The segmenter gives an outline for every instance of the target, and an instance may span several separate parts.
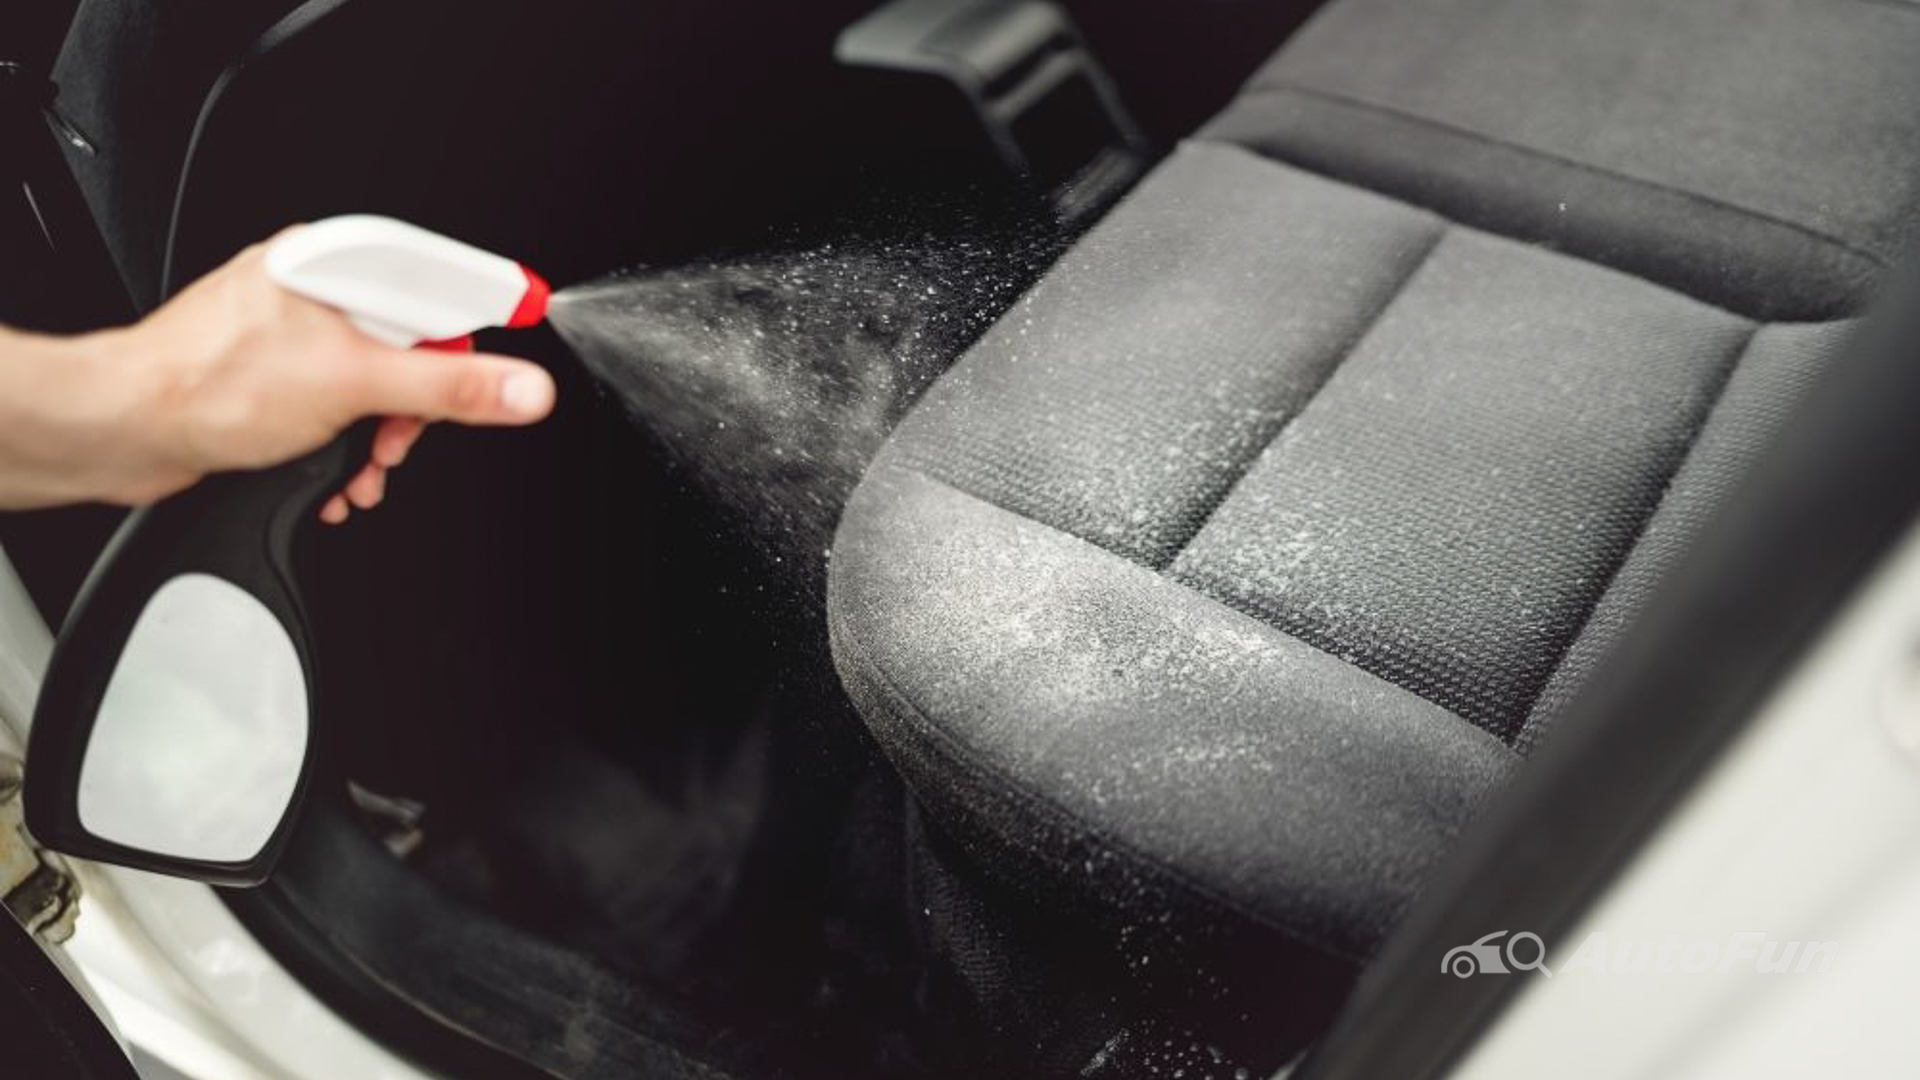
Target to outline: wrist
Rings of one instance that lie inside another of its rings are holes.
[[[9,333],[5,342],[6,366],[5,421],[0,423],[11,480],[7,500],[17,506],[95,500],[127,504],[143,503],[178,486],[178,469],[157,458],[146,432],[160,396],[151,366],[142,364],[142,344],[131,330],[110,330],[64,338]]]
[[[79,399],[67,417],[84,461],[91,463],[92,498],[124,505],[144,505],[183,486],[195,478],[179,454],[180,441],[170,429],[177,422],[179,394],[169,379],[174,368],[166,343],[149,322],[70,338],[69,362]]]

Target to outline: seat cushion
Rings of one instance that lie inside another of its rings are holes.
[[[1220,120],[1162,164],[928,392],[891,438],[848,505],[833,550],[828,609],[837,664],[854,701],[933,819],[987,871],[1045,901],[1109,917],[1133,949],[1143,925],[1192,927],[1160,936],[1162,963],[1193,963],[1199,927],[1334,993],[1416,894],[1428,868],[1511,771],[1670,566],[1850,331],[1853,313],[1911,224],[1920,142],[1911,120],[1847,88],[1909,85],[1877,39],[1909,24],[1845,9],[1829,27],[1808,4],[1707,0],[1761,64],[1797,37],[1829,60],[1835,33],[1859,40],[1849,63],[1882,68],[1878,82],[1851,69],[1824,103],[1771,111],[1739,99],[1749,74],[1709,42],[1696,55],[1648,37],[1717,24],[1694,16],[1606,22],[1596,1],[1339,0]],[[1470,104],[1500,141],[1459,136]],[[1795,126],[1819,110],[1849,132],[1802,133]],[[1364,79],[1332,57],[1342,49],[1369,51]],[[1559,36],[1538,28],[1535,5],[1571,19]],[[1774,174],[1798,161],[1826,179]]]

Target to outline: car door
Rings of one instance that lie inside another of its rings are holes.
[[[10,918],[0,918],[0,1027],[7,1035],[0,1043],[0,1075],[27,1077],[69,1077],[75,1080],[140,1080],[140,1076],[107,1026],[41,944]]]

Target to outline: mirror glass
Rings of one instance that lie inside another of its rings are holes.
[[[293,641],[274,613],[248,592],[218,577],[193,573],[174,578],[151,596],[127,641],[106,690],[82,763],[78,795],[80,825],[99,839],[170,857],[231,863],[252,859],[262,850],[291,806],[305,759],[309,718],[306,680]]]

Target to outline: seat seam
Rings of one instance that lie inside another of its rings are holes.
[[[1886,255],[1806,224],[1700,192],[1635,175],[1497,137],[1376,102],[1282,80],[1273,80],[1249,87],[1244,96],[1294,94],[1370,111],[1479,143],[1519,153],[1590,174],[1667,193],[1694,202],[1718,208],[1797,233],[1836,248],[1884,270],[1891,267]],[[1328,176],[1326,172],[1269,147],[1201,133],[1199,139],[1247,148],[1341,183],[1349,183],[1417,206],[1404,197],[1362,182]],[[1508,239],[1526,242],[1522,237],[1507,235]]]
[[[1547,671],[1547,676],[1527,699],[1516,704],[1508,723],[1497,725],[1475,722],[1431,698],[1282,625],[1253,605],[1231,596],[1220,596],[1168,575],[1169,579],[1296,640],[1426,700],[1466,723],[1489,734],[1511,748],[1519,747],[1539,700],[1591,622],[1607,594],[1665,503],[1675,479],[1685,466],[1705,428],[1720,405],[1733,374],[1745,358],[1759,329],[1775,324],[1747,320],[1748,327],[1731,346],[1715,372],[1709,400],[1662,483],[1659,495],[1640,521],[1619,556],[1606,571],[1604,581]]]
[[[1701,437],[1721,407],[1734,374],[1745,361],[1759,333],[1772,323],[1754,322],[1720,367],[1710,403],[1691,432],[1673,468],[1668,474],[1653,505],[1639,523],[1630,542],[1625,545],[1591,604],[1549,668],[1545,679],[1521,709],[1515,710],[1520,719],[1508,744],[1516,749],[1524,743],[1526,730],[1533,726],[1540,700],[1581,639],[1587,632],[1618,578],[1646,538],[1648,530],[1668,502],[1675,482],[1692,458]]]
[[[1339,961],[1359,966],[1366,959],[1295,927],[1286,926],[1224,894],[1212,886],[1067,811],[995,765],[981,759],[958,740],[942,730],[881,664],[858,658],[868,655],[860,634],[841,620],[840,635],[854,646],[855,657],[847,661],[871,675],[882,690],[915,718],[908,727],[920,738],[938,746],[929,748],[953,764],[1003,788],[1009,797],[1028,812],[1082,835],[1148,872],[1190,892],[1211,904],[1273,933]],[[997,838],[1036,859],[1045,859],[1048,853],[1000,830],[991,830]],[[976,497],[956,487],[958,493]]]
[[[1224,483],[1185,535],[1169,545],[1169,554],[1148,567],[1170,580],[1176,580],[1168,572],[1242,485],[1268,451],[1313,405],[1322,393],[1377,328],[1386,314],[1404,295],[1410,284],[1429,263],[1446,236],[1458,226],[1445,216],[1424,210],[1436,220],[1433,233],[1420,253],[1408,262],[1400,278],[1365,319],[1359,330],[1340,346],[1337,358],[1327,366],[1325,373],[1296,409],[1236,465],[1236,474]]]

